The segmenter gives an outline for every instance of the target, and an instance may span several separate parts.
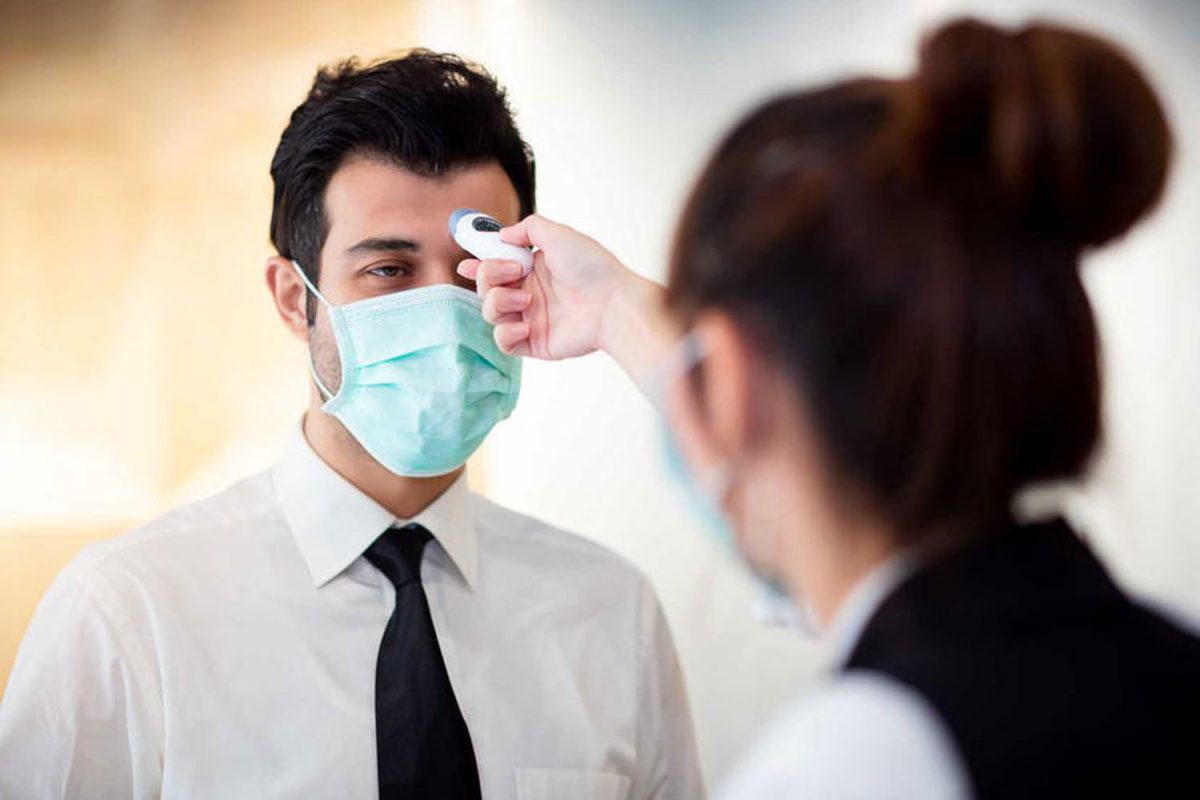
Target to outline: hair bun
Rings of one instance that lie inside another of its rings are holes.
[[[1027,230],[1081,247],[1100,245],[1124,233],[1135,221],[1153,207],[1162,193],[1171,150],[1170,133],[1161,103],[1137,66],[1113,44],[1095,36],[1044,24],[1032,24],[1012,32],[968,18],[945,25],[924,39],[914,83],[920,100],[921,141],[929,174],[975,213],[994,213]]]

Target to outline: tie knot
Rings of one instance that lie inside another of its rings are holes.
[[[424,547],[432,537],[429,531],[419,524],[413,523],[401,528],[390,528],[369,547],[365,555],[368,560],[387,577],[396,588],[411,582],[420,582],[420,566]]]

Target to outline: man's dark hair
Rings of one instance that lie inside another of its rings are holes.
[[[503,89],[487,71],[456,56],[419,49],[398,57],[365,64],[354,58],[319,69],[306,99],[294,110],[270,165],[274,188],[270,239],[280,255],[298,262],[315,286],[320,272],[319,256],[330,228],[324,207],[324,192],[331,177],[349,155],[366,155],[385,159],[422,176],[442,176],[462,167],[497,161],[514,184],[522,217],[534,212],[534,156],[517,129]],[[315,315],[310,296],[309,320]]]

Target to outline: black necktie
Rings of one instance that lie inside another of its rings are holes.
[[[368,549],[366,556],[395,586],[395,607],[384,633],[377,661],[375,702],[380,800],[431,798],[451,800],[480,798],[479,777],[468,728],[460,711],[443,661],[420,576],[421,557],[431,534],[420,525],[411,524],[402,529],[389,529]]]

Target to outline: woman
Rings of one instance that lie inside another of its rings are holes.
[[[1110,43],[1079,32],[1038,23],[1013,31],[961,20],[925,39],[915,75],[905,80],[862,79],[778,98],[744,118],[716,150],[682,215],[665,293],[629,272],[596,242],[536,216],[504,232],[507,241],[540,247],[533,276],[514,284],[520,268],[503,262],[463,262],[463,273],[477,278],[498,343],[508,351],[551,360],[604,349],[660,401],[691,474],[736,530],[736,545],[757,574],[786,591],[840,649],[840,671],[784,715],[727,785],[728,797],[969,797],[1197,796],[1191,749],[1200,743],[1200,643],[1125,597],[1065,522],[1020,513],[1029,489],[1081,477],[1101,435],[1101,397],[1096,328],[1079,273],[1080,256],[1123,234],[1159,200],[1167,171],[1171,139],[1160,103],[1138,69]]]

